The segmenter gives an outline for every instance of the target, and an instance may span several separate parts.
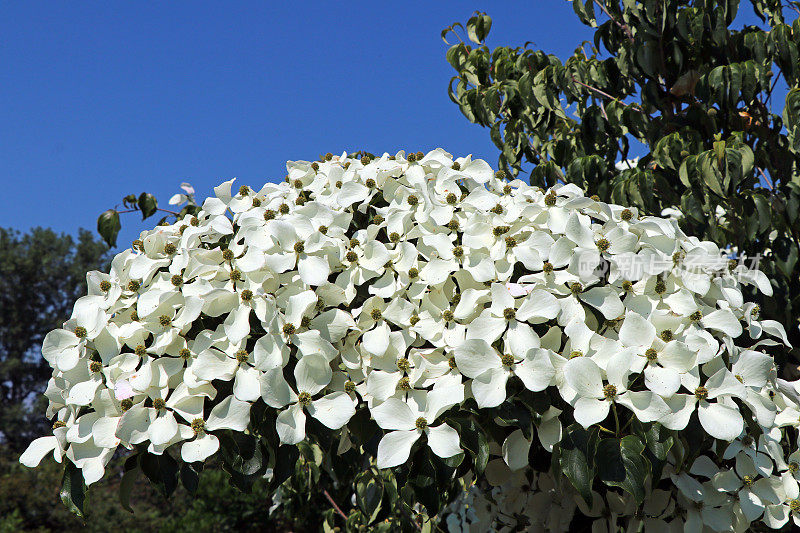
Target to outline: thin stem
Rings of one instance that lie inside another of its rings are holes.
[[[616,436],[620,437],[619,436],[620,432],[620,427],[616,404],[615,402],[612,402],[612,409],[614,417],[616,430]]]
[[[611,20],[626,33],[626,35],[630,41],[635,40],[629,26],[618,21],[612,16],[605,5],[598,0],[593,0],[600,8],[609,18]]]
[[[347,520],[347,516],[336,503],[328,492],[327,490],[323,490],[323,492],[325,496],[331,504],[337,513],[346,520]]]

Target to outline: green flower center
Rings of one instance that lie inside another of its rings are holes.
[[[310,326],[311,318],[308,316],[303,316],[301,319],[301,327],[307,328]]]
[[[460,222],[456,219],[454,218],[445,226],[452,231],[458,231],[460,227]]]
[[[617,387],[611,384],[608,384],[603,387],[603,392],[605,399],[610,400],[612,400],[616,397],[617,393]]]
[[[137,356],[142,357],[143,357],[147,355],[147,351],[145,346],[141,344],[140,344],[135,347],[134,352]]]
[[[510,367],[515,364],[514,356],[510,354],[503,354],[501,358],[501,362],[503,366]]]
[[[544,202],[546,206],[551,207],[556,205],[556,199],[557,199],[556,195],[551,192],[544,196]]]
[[[403,391],[407,391],[411,389],[411,386],[410,381],[408,377],[404,377],[399,380],[397,387],[397,389]]]
[[[106,280],[104,280],[100,283],[99,287],[101,291],[106,292],[110,290],[111,286],[112,286],[110,282]]]
[[[442,316],[443,320],[447,322],[451,322],[454,318],[454,314],[451,310],[447,309],[447,310],[443,311]]]
[[[694,394],[697,400],[703,400],[707,398],[709,393],[707,388],[703,386],[698,386],[695,390]]]
[[[399,242],[401,238],[398,232],[392,232],[389,236],[390,241],[394,243],[395,243]]]
[[[357,262],[358,258],[358,257],[357,253],[351,250],[347,252],[345,257],[347,261],[353,263]]]
[[[319,233],[323,234],[323,235],[327,234],[328,230],[328,227],[324,225],[320,225],[318,229]]]
[[[578,357],[583,357],[584,355],[582,351],[578,350],[575,350],[571,352],[569,356],[569,359],[572,359]]]
[[[133,405],[133,401],[129,398],[127,398],[120,401],[120,407],[123,412],[128,411]]]
[[[369,188],[374,188],[376,185],[376,183],[374,179],[370,178],[366,180],[365,185]]]
[[[236,351],[235,356],[238,362],[241,363],[247,362],[249,355],[247,351],[243,349]]]
[[[633,218],[633,214],[631,210],[629,209],[625,209],[620,213],[620,218],[624,221],[629,221]]]
[[[296,327],[291,323],[287,323],[283,326],[282,330],[285,335],[291,335],[295,333],[296,329]]]
[[[168,255],[172,255],[177,252],[177,247],[172,243],[167,243],[164,247],[164,252]]]
[[[276,216],[276,214],[274,210],[269,209],[265,210],[265,211],[263,216],[266,221],[273,220]]]
[[[226,249],[222,251],[222,256],[225,261],[230,261],[234,259],[235,255],[233,251],[229,249]]]
[[[453,192],[447,194],[446,198],[446,202],[451,205],[457,204],[458,198]]]
[[[517,240],[513,237],[509,236],[505,238],[506,247],[510,248],[514,248],[517,244]]]
[[[229,276],[230,280],[236,282],[236,281],[240,281],[242,276],[240,271],[237,269],[233,269],[235,270],[230,271]]]
[[[301,405],[305,406],[309,405],[312,401],[312,398],[310,393],[303,391],[305,392],[301,392],[298,396],[298,401]]]
[[[424,430],[428,427],[428,423],[426,419],[424,417],[420,417],[415,421],[415,425],[418,430]]]
[[[170,325],[171,323],[171,319],[172,318],[167,315],[161,315],[159,318],[159,322],[162,327],[166,327]]]
[[[354,392],[356,387],[356,384],[352,381],[349,380],[345,382],[344,387],[345,392],[349,394]]]
[[[448,360],[449,367],[452,369],[458,368],[457,367],[457,363],[455,357],[451,356]]]
[[[570,292],[574,295],[581,293],[583,289],[582,285],[578,282],[572,282],[569,287],[570,288]]]
[[[203,419],[199,418],[192,419],[190,426],[193,431],[195,435],[199,435],[204,431],[205,427],[205,423]]]
[[[127,285],[127,289],[132,292],[135,292],[139,290],[140,286],[140,282],[136,280],[130,280]]]
[[[87,328],[85,328],[81,326],[77,326],[74,330],[74,333],[76,337],[81,338],[81,339],[86,337],[88,333],[86,329]]]
[[[516,310],[513,308],[507,308],[503,310],[503,315],[506,320],[511,320],[515,318],[516,314]]]
[[[419,200],[417,196],[413,195],[408,195],[407,200],[408,204],[412,206],[416,206],[418,204]]]
[[[411,366],[410,362],[407,358],[398,359],[396,364],[398,369],[404,372],[408,372],[410,370]]]
[[[283,203],[279,206],[278,210],[280,214],[288,214],[290,209],[288,204],[284,203]]]
[[[179,352],[179,356],[183,359],[188,359],[191,357],[191,353],[189,349],[185,348],[182,348]]]
[[[452,169],[457,171],[461,169],[461,166],[459,162],[455,161],[451,166]]]
[[[414,267],[411,267],[408,272],[409,278],[414,279],[418,277],[419,273],[418,269]]]
[[[603,252],[607,251],[610,247],[610,243],[607,239],[603,238],[600,238],[596,243],[597,248],[602,252]]]
[[[161,398],[157,398],[153,400],[153,408],[157,410],[161,410],[165,409],[166,405],[165,400]]]
[[[59,428],[66,427],[66,423],[62,421],[58,420],[54,422],[52,427],[53,429],[54,430]]]
[[[547,274],[549,274],[553,272],[554,268],[552,264],[548,261],[543,262],[543,271]]]
[[[246,289],[241,292],[241,298],[244,302],[248,302],[252,300],[253,296],[252,290]]]
[[[371,318],[375,321],[379,321],[382,317],[382,313],[380,309],[374,308],[370,313]]]
[[[178,286],[182,285],[184,280],[182,276],[178,274],[171,276],[171,281],[172,285],[177,287]]]
[[[420,319],[418,315],[414,314],[409,318],[409,322],[412,326],[418,323]]]
[[[660,338],[665,342],[670,342],[674,337],[673,332],[669,329],[664,329],[660,334]]]
[[[455,246],[452,251],[454,257],[459,258],[463,257],[464,253],[463,247],[461,246]]]
[[[493,228],[493,236],[498,237],[506,233],[510,230],[510,226],[498,226]]]
[[[92,361],[89,366],[90,366],[90,371],[93,373],[99,373],[103,370],[103,366],[102,362],[98,361]]]
[[[304,252],[304,243],[303,241],[299,241],[294,244],[294,251],[299,254]]]
[[[658,355],[656,350],[652,348],[650,348],[646,350],[645,355],[648,361],[654,362],[658,360]]]

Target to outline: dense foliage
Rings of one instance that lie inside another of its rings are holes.
[[[742,286],[773,294],[767,276],[727,257],[715,244],[684,235],[675,220],[642,215],[636,209],[605,203],[570,184],[543,190],[494,172],[485,162],[437,151],[355,158],[328,154],[318,162],[289,162],[286,183],[232,189],[232,181],[222,183],[195,213],[148,231],[112,260],[110,272],[88,274],[89,295],[79,298],[68,321],[45,337],[41,351],[54,370],[46,394],[54,434],[35,440],[19,460],[34,467],[48,454],[66,465],[61,498],[75,513],[82,513],[86,486],[101,481],[116,451],[128,450],[119,492],[125,507],[136,479],[145,476],[166,496],[180,484],[193,493],[205,462],[216,460],[242,490],[265,481],[275,504],[296,505],[302,494],[324,495],[331,505],[320,517],[326,525],[383,530],[446,527],[476,531],[523,528],[565,530],[583,525],[612,529],[620,525],[666,531],[785,526],[800,507],[799,465],[794,454],[800,399],[796,384],[779,378],[772,352],[788,341],[781,323],[761,317],[758,307],[743,297]],[[351,493],[355,504],[346,515],[338,504]]]
[[[488,48],[484,43],[492,20],[480,12],[469,20],[466,33],[477,46],[460,41],[447,51],[447,60],[457,72],[450,85],[450,96],[469,120],[490,128],[490,137],[501,151],[499,166],[514,175],[528,165],[531,184],[545,187],[560,182],[573,183],[606,201],[634,206],[650,215],[660,215],[664,209],[679,208],[684,231],[744,255],[761,257],[761,266],[775,288],[772,297],[750,293],[758,302],[763,316],[785,323],[794,349],[792,370],[800,359],[800,263],[800,136],[800,55],[800,3],[777,0],[751,0],[748,4],[763,23],[732,29],[740,6],[739,0],[573,0],[574,10],[581,22],[595,29],[593,43],[581,43],[564,63],[553,54],[529,46]],[[784,103],[775,97],[776,85],[789,87]],[[631,153],[642,155],[630,164],[614,164],[629,159]],[[788,350],[778,358],[787,361]]]

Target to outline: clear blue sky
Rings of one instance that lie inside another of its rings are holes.
[[[476,8],[490,13],[494,22],[488,45],[522,45],[526,40],[563,58],[593,33],[579,23],[569,2],[550,0],[521,2],[207,2],[122,3],[114,2],[4,2],[0,10],[0,225],[25,229],[39,225],[74,234],[80,226],[94,231],[97,215],[129,193],[153,192],[164,207],[183,180],[193,183],[200,199],[209,195],[214,185],[232,177],[255,187],[284,176],[286,159],[314,159],[321,153],[360,148],[379,153],[401,149],[427,150],[440,146],[457,155],[472,153],[496,165],[497,152],[484,129],[466,121],[445,92],[453,71],[445,60],[446,47],[439,32],[454,21],[464,22]],[[135,214],[125,217],[119,242],[123,247],[156,218],[143,223]]]

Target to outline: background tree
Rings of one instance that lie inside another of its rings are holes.
[[[67,234],[57,234],[49,229],[35,228],[25,235],[12,229],[0,228],[0,339],[0,411],[1,445],[13,453],[21,453],[30,440],[49,432],[47,421],[42,415],[41,405],[34,405],[39,400],[53,371],[39,353],[43,336],[52,329],[59,327],[70,315],[74,301],[86,292],[86,271],[108,268],[109,255],[107,247],[87,230],[80,230],[77,239]]]
[[[731,29],[740,7],[740,0],[649,0],[643,1],[573,0],[573,8],[580,22],[596,29],[593,43],[582,42],[564,63],[556,56],[528,46],[490,48],[484,44],[492,19],[478,12],[467,23],[466,34],[477,47],[462,41],[450,47],[446,58],[456,71],[449,88],[450,97],[470,121],[490,128],[491,139],[501,151],[499,166],[515,176],[531,164],[530,184],[546,187],[560,182],[575,183],[603,200],[637,207],[646,214],[660,215],[665,208],[678,207],[683,214],[682,226],[688,234],[713,241],[739,254],[763,256],[760,267],[772,281],[773,297],[760,297],[760,317],[784,323],[793,346],[794,362],[800,360],[800,264],[800,66],[798,50],[800,43],[800,1],[750,0],[751,7],[762,24]],[[779,83],[789,87],[783,107],[774,95]],[[641,155],[637,163],[614,166],[634,155]],[[441,33],[444,39],[461,24],[455,24]]]

